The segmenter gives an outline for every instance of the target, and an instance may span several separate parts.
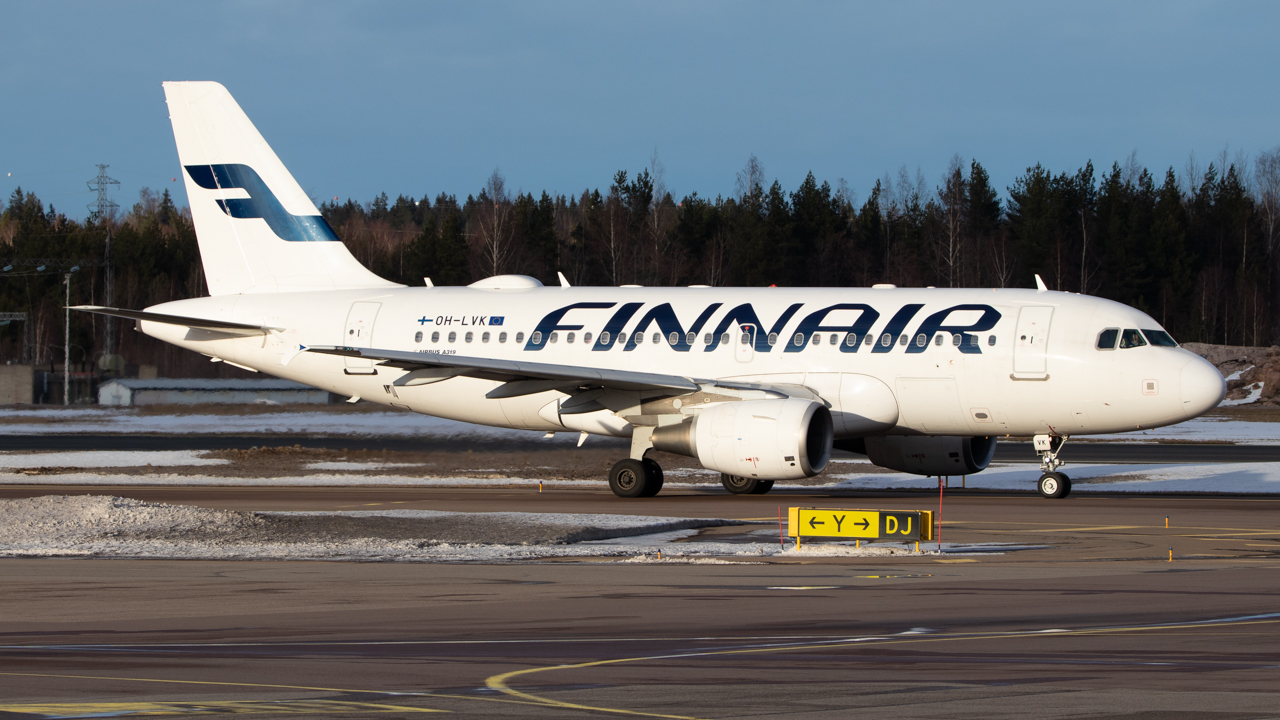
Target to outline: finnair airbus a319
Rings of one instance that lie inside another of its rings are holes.
[[[534,278],[510,274],[487,278],[465,287],[406,287],[378,278],[353,258],[223,85],[211,81],[163,84],[210,296],[166,303],[141,312],[92,306],[76,309],[134,319],[145,334],[228,363],[380,404],[467,422],[545,432],[567,431],[630,438],[630,454],[613,465],[607,481],[619,497],[653,497],[663,486],[662,468],[646,454],[651,448],[689,456],[721,475],[729,493],[765,493],[777,482],[822,473],[834,447],[863,453],[879,466],[933,477],[975,473],[989,466],[998,435],[1033,436],[1041,461],[1040,494],[1060,498],[1071,491],[1059,451],[1068,436],[1129,431],[1183,422],[1215,407],[1225,395],[1225,381],[1210,363],[1179,346],[1150,316],[1120,303],[1073,293],[1020,289],[581,287],[545,287]]]

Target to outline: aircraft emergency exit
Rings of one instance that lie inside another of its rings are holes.
[[[1211,364],[1179,346],[1151,317],[1135,309],[1096,297],[1040,289],[724,288],[567,287],[549,287],[519,274],[490,277],[464,287],[405,287],[378,278],[353,258],[226,89],[215,82],[170,82],[164,88],[210,296],[167,303],[141,311],[85,306],[76,309],[130,318],[148,335],[235,365],[404,410],[474,423],[544,432],[575,432],[630,438],[631,452],[610,469],[608,484],[619,497],[653,497],[663,486],[662,468],[646,454],[651,448],[689,456],[719,473],[731,493],[766,493],[775,482],[821,474],[836,447],[863,453],[881,467],[929,476],[973,474],[989,466],[998,435],[1033,436],[1043,471],[1037,487],[1045,497],[1064,497],[1071,482],[1059,469],[1063,442],[1072,435],[1124,432],[1178,423],[1214,408],[1225,394],[1225,381]]]

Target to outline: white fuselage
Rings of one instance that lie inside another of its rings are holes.
[[[179,301],[149,308],[155,312],[278,327],[266,336],[238,337],[142,320],[141,330],[159,339],[275,376],[415,412],[481,424],[544,431],[578,430],[629,437],[631,428],[619,411],[560,416],[553,409],[567,394],[557,390],[504,399],[485,399],[502,381],[460,377],[424,384],[406,384],[406,372],[366,360],[299,352],[297,346],[332,345],[529,361],[809,388],[832,408],[837,438],[897,433],[965,436],[1114,433],[1181,422],[1211,409],[1221,399],[1222,378],[1207,361],[1181,348],[1152,346],[1098,350],[1098,334],[1106,328],[1153,330],[1160,326],[1146,314],[1115,302],[1069,293],[1013,289],[868,289],[532,287],[510,288],[399,288],[229,295]]]

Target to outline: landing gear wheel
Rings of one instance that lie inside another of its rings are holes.
[[[757,478],[751,478],[722,474],[721,478],[723,487],[732,494],[758,494],[758,489],[761,484],[768,481],[761,481]]]
[[[775,482],[771,480],[759,480],[756,487],[751,493],[761,495],[768,493],[772,488]]]
[[[644,461],[628,458],[619,461],[612,466],[609,475],[609,482],[610,488],[615,495],[626,498],[645,497],[651,496],[657,493],[661,486],[662,480],[660,468],[654,473],[646,463],[651,461]],[[655,468],[658,464],[652,463]]]
[[[1049,499],[1058,499],[1066,496],[1069,491],[1069,479],[1064,474],[1055,472],[1049,472],[1043,474],[1040,478],[1038,484],[1038,489],[1042,497]]]
[[[664,479],[663,472],[659,464],[655,461],[649,458],[645,458],[641,461],[644,466],[648,478],[646,488],[640,497],[653,497],[657,495],[663,487]]]

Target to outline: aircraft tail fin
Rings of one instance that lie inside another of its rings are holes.
[[[349,252],[228,91],[217,82],[167,82],[163,84],[210,295],[398,287],[366,270]]]

